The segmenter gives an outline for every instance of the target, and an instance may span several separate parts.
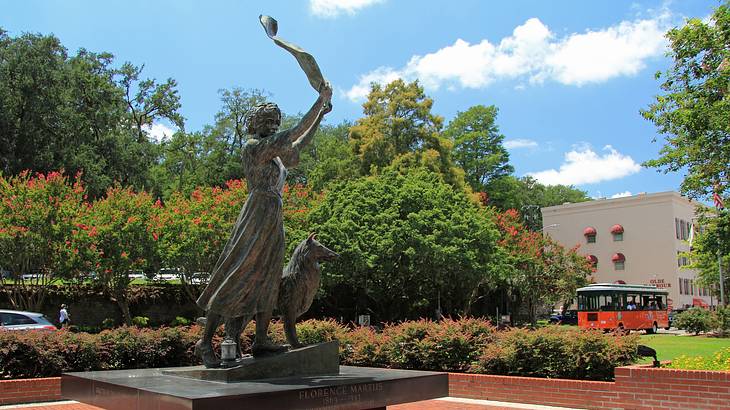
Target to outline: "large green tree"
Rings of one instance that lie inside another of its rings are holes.
[[[730,290],[730,255],[730,211],[724,210],[717,212],[704,212],[696,225],[701,228],[695,230],[696,234],[689,254],[690,263],[687,267],[696,270],[701,284],[712,289],[715,296],[719,298],[719,287],[720,279],[718,261],[722,264],[724,275],[724,292],[727,300]]]
[[[161,192],[166,198],[178,191],[188,194],[200,186],[224,186],[227,180],[243,178],[242,149],[247,139],[247,114],[254,105],[268,100],[268,92],[256,89],[245,90],[239,87],[219,90],[221,108],[215,115],[215,124],[205,126],[202,131],[190,132],[180,131],[175,133],[169,141],[163,141],[161,145],[161,162],[153,168],[155,186],[161,187]]]
[[[463,313],[468,297],[483,278],[491,274],[492,253],[496,245],[497,231],[488,210],[474,203],[462,192],[443,182],[438,174],[422,170],[414,170],[403,175],[392,171],[379,175],[342,182],[331,186],[321,204],[313,210],[310,219],[322,242],[342,255],[338,260],[325,265],[323,282],[329,294],[335,293],[338,285],[346,285],[355,290],[355,310],[360,314],[371,312],[374,316],[373,320],[392,321],[410,317],[431,316],[440,302],[444,314],[456,315]]]
[[[449,123],[444,132],[444,136],[452,140],[454,162],[464,170],[466,180],[474,191],[482,192],[491,181],[511,174],[514,170],[509,163],[509,154],[502,144],[505,135],[500,134],[496,121],[498,110],[495,106],[476,105],[463,112],[459,112],[455,118]]]
[[[726,1],[715,10],[708,22],[697,18],[688,19],[684,26],[672,29],[666,34],[670,47],[668,55],[674,60],[673,66],[663,73],[657,73],[657,78],[664,79],[661,88],[664,92],[641,114],[656,125],[660,134],[666,136],[659,158],[648,161],[644,164],[668,172],[685,171],[685,177],[681,185],[682,192],[692,197],[707,198],[714,192],[727,198],[730,187],[730,8]]]
[[[441,136],[442,118],[432,113],[433,100],[425,95],[423,88],[417,82],[407,83],[399,79],[385,86],[374,83],[367,100],[363,105],[364,117],[358,120],[350,130],[349,142],[358,160],[361,175],[371,175],[389,167],[398,170],[405,170],[418,167],[428,169],[441,175],[443,180],[457,187],[464,186],[463,171],[453,165],[451,157],[451,141]]]
[[[113,56],[108,53],[95,53],[82,49],[72,56],[54,35],[26,34],[12,38],[0,28],[0,167],[5,175],[16,175],[25,170],[46,173],[61,169],[72,174],[82,171],[91,197],[101,196],[116,181],[142,188],[149,188],[149,169],[159,158],[154,141],[150,141],[147,128],[154,120],[166,119],[181,126],[182,119],[178,112],[180,105],[174,80],[159,84],[149,79],[140,80],[141,69],[128,63],[119,68],[113,68]]]
[[[301,152],[299,165],[290,171],[289,180],[293,183],[306,184],[316,191],[321,191],[330,183],[359,177],[359,164],[348,142],[351,124],[346,122],[336,125],[322,125],[315,135],[312,142]]]

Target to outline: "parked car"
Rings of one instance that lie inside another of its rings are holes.
[[[206,284],[209,282],[210,278],[210,273],[208,272],[194,272],[191,278],[190,279],[190,283],[193,284],[197,285],[202,284]]]
[[[40,279],[41,279],[42,275],[37,273],[33,274],[22,274],[21,276],[21,280],[26,281],[36,281]]]
[[[554,313],[550,316],[549,321],[552,324],[578,325],[578,319],[577,310],[567,310],[562,313]]]
[[[131,270],[129,271],[128,272],[128,277],[130,280],[141,279],[145,279],[146,277],[143,271],[135,271]]]
[[[57,330],[56,326],[51,323],[50,320],[41,313],[9,310],[0,310],[0,330],[12,331],[23,330]]]
[[[154,276],[153,281],[170,281],[174,280],[179,279],[181,274],[180,269],[174,268],[163,268],[158,271],[158,273]]]
[[[670,310],[668,314],[668,327],[665,329],[668,330],[673,326],[673,322],[676,316],[687,310],[685,309],[677,309],[675,310]]]

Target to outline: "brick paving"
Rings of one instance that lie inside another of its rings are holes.
[[[540,406],[512,403],[502,403],[477,400],[450,398],[431,400],[391,406],[387,406],[387,410],[504,410],[527,409],[568,409],[554,407]],[[0,406],[0,410],[105,410],[98,407],[86,404],[70,401],[64,401],[62,402],[54,402],[4,406]]]

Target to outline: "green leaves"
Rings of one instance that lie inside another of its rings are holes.
[[[659,75],[665,81],[660,85],[665,94],[656,97],[656,101],[640,113],[648,120],[654,123],[660,133],[665,135],[665,142],[660,152],[660,158],[647,161],[644,165],[657,168],[667,173],[687,169],[686,176],[681,185],[682,192],[692,197],[707,198],[714,191],[721,195],[727,192],[730,181],[728,174],[730,159],[730,76],[730,53],[727,48],[730,38],[730,10],[726,2],[715,10],[711,22],[706,23],[698,19],[688,19],[684,26],[670,30],[667,34],[671,48],[669,55],[674,59],[673,67]]]
[[[496,121],[498,110],[495,106],[488,106],[478,105],[470,108],[465,112],[459,112],[456,117],[450,122],[444,132],[444,136],[453,142],[453,153],[454,161],[464,170],[467,181],[473,190],[480,192],[485,190],[488,183],[494,179],[506,176],[513,172],[513,168],[509,163],[509,154],[502,144],[505,135],[500,134]]]
[[[487,211],[480,208],[463,194],[455,191],[435,174],[424,171],[415,171],[404,175],[392,172],[333,185],[322,202],[312,213],[310,218],[322,242],[342,256],[338,260],[325,265],[324,285],[329,288],[336,286],[336,277],[358,290],[375,303],[360,308],[373,309],[381,320],[390,320],[417,315],[430,315],[435,307],[439,295],[447,313],[454,314],[462,311],[464,302],[476,283],[486,274],[496,240],[496,231]],[[430,301],[422,306],[420,300]]]

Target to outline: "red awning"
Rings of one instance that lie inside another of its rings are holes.
[[[596,234],[596,229],[592,227],[586,227],[583,232],[585,236],[595,236]]]
[[[586,258],[591,264],[596,265],[598,262],[598,258],[594,255],[587,255]]]
[[[613,234],[617,234],[622,233],[624,232],[624,228],[619,224],[616,224],[611,227],[610,232]]]
[[[705,308],[710,306],[702,299],[700,298],[693,298],[693,306],[699,306]]]
[[[614,262],[621,262],[625,261],[625,257],[624,254],[620,253],[616,253],[612,255],[611,260]]]

